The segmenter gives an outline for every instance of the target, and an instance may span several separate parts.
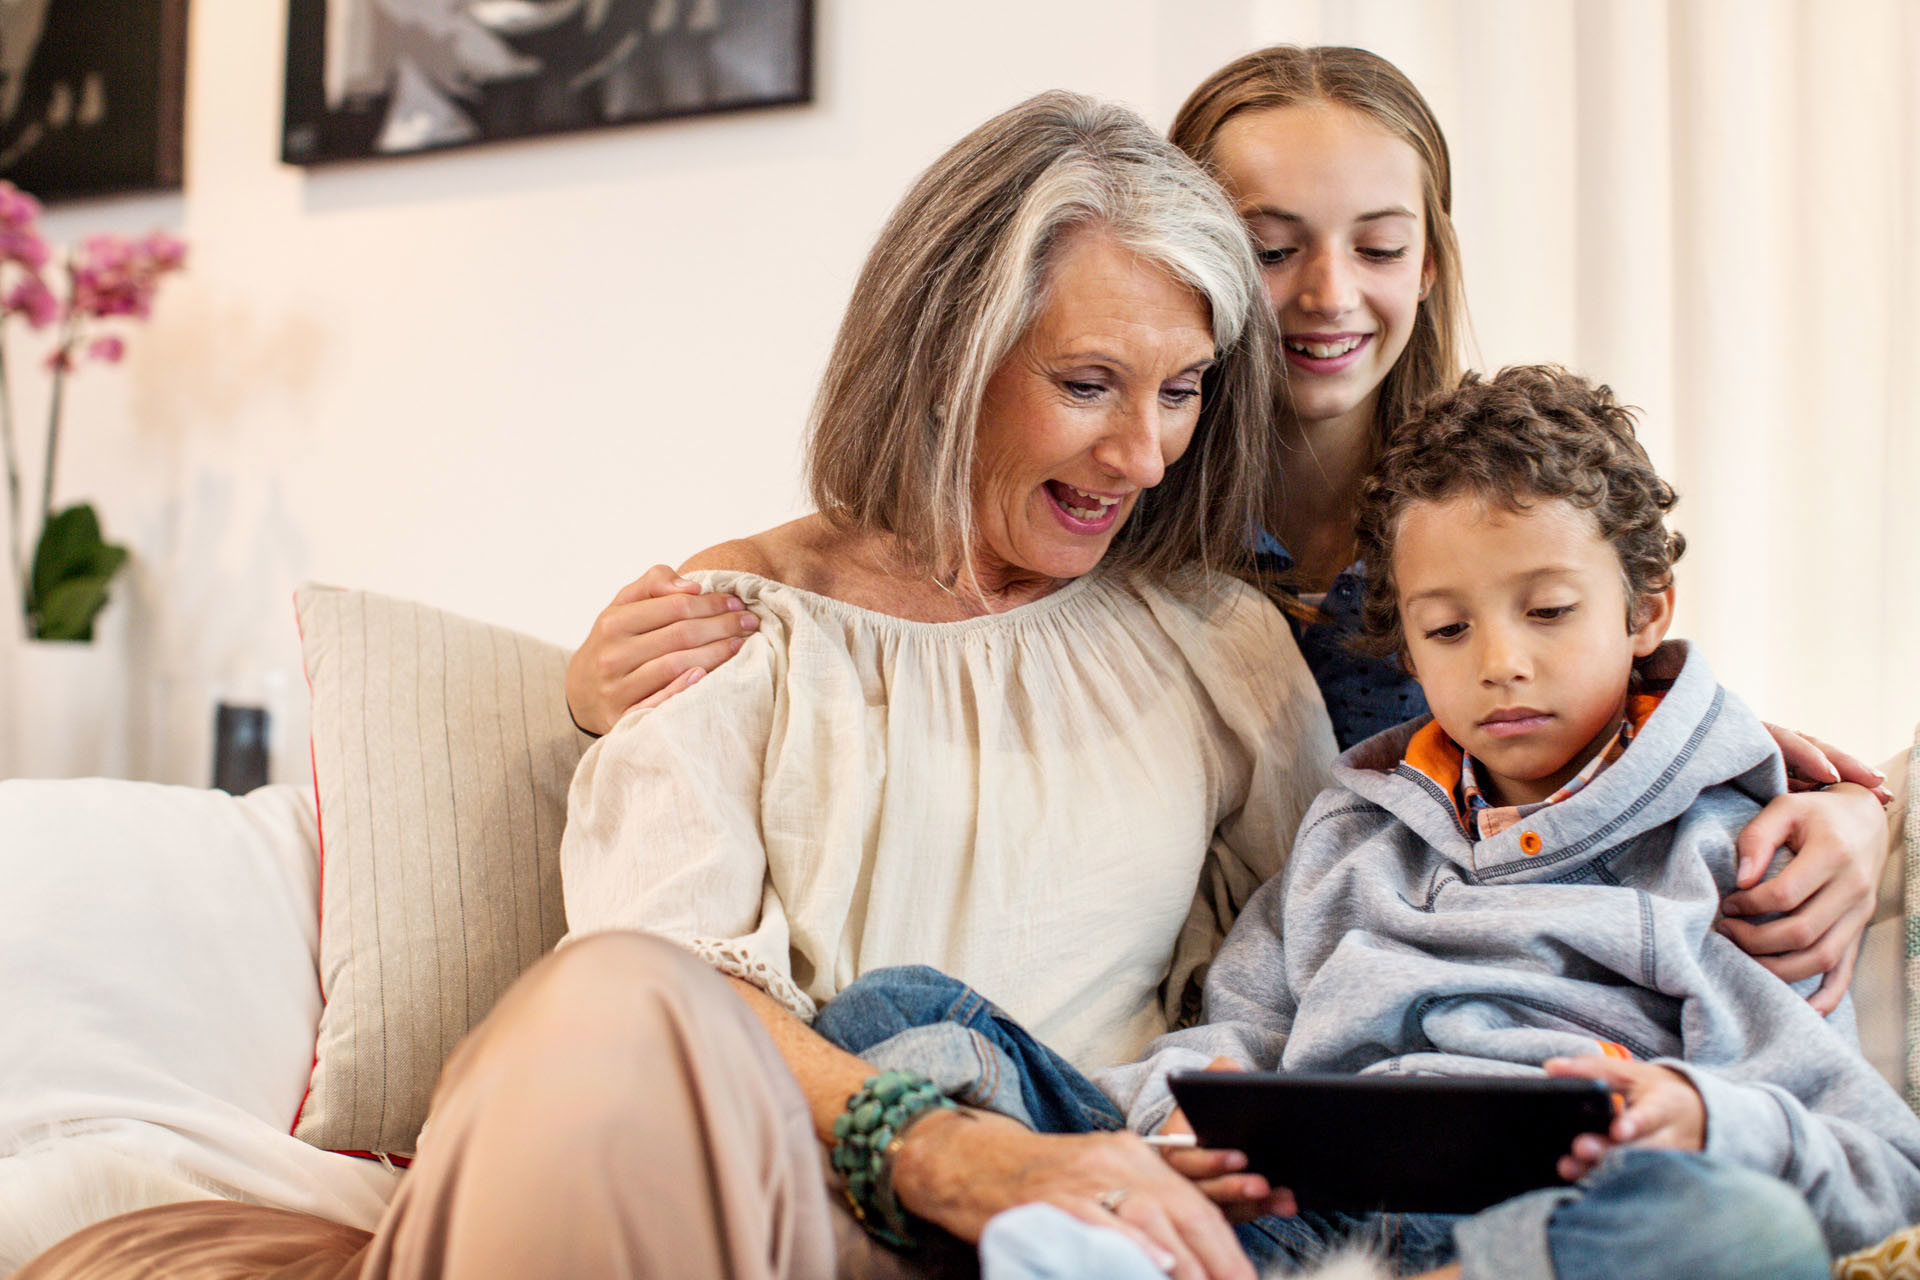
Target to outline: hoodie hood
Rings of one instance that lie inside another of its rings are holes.
[[[1573,796],[1540,809],[1515,827],[1475,844],[1461,828],[1451,791],[1405,760],[1408,744],[1432,716],[1422,717],[1369,738],[1341,755],[1332,767],[1335,782],[1387,810],[1474,879],[1522,881],[1553,878],[1570,861],[1590,856],[1679,817],[1705,789],[1726,783],[1761,805],[1785,788],[1785,772],[1773,740],[1758,720],[1735,695],[1719,686],[1705,658],[1685,640],[1669,640],[1635,666],[1647,683],[1669,686],[1659,705],[1639,729],[1628,751]],[[1527,832],[1539,837],[1539,853],[1523,853],[1520,840]]]

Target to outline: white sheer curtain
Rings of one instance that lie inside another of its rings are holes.
[[[1455,203],[1481,365],[1554,359],[1603,379],[1644,412],[1643,431],[1656,462],[1683,493],[1675,522],[1692,544],[1681,566],[1679,632],[1701,642],[1723,680],[1768,718],[1804,728],[1879,761],[1907,744],[1920,714],[1920,373],[1920,92],[1920,2],[1905,0],[1257,0],[1249,7],[1252,42],[1361,44],[1395,61],[1423,90],[1439,115],[1455,157]]]

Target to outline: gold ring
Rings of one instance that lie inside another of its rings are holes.
[[[1104,1210],[1117,1216],[1120,1205],[1132,1194],[1129,1188],[1117,1188],[1107,1191],[1098,1197],[1097,1202]]]

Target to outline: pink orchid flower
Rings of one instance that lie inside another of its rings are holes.
[[[137,240],[110,234],[89,236],[64,256],[65,299],[48,282],[46,269],[52,256],[38,226],[40,203],[5,180],[0,180],[0,326],[17,315],[35,329],[58,329],[45,365],[53,376],[39,507],[40,543],[55,520],[54,495],[64,380],[84,360],[112,364],[125,359],[126,339],[99,322],[123,317],[146,318],[162,277],[185,266],[186,244],[167,232],[155,231]],[[10,555],[18,582],[32,584],[39,543],[28,541],[12,415],[7,411],[6,362],[0,360],[0,453],[5,459]],[[50,624],[37,602],[37,590],[29,590],[24,601],[27,620],[36,635],[63,639],[78,629],[70,616]],[[101,546],[124,558],[125,550],[105,543],[95,536]],[[90,630],[93,611],[80,620]]]
[[[41,276],[36,273],[23,277],[0,301],[0,312],[22,315],[34,329],[44,329],[59,320],[61,312],[60,302]]]

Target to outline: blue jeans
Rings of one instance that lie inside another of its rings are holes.
[[[847,986],[818,1012],[812,1028],[826,1040],[878,1067],[913,1070],[931,1079],[958,1102],[1007,1114],[1041,1133],[1086,1133],[1124,1128],[1124,1117],[1103,1092],[1070,1064],[1035,1039],[1011,1017],[973,989],[927,966],[899,966],[873,971]]]
[[[1461,1261],[1466,1280],[1482,1276],[1537,1277],[1541,1280],[1714,1280],[1825,1279],[1830,1260],[1818,1225],[1798,1192],[1773,1178],[1696,1153],[1630,1148],[1616,1150],[1581,1184],[1529,1193],[1471,1217],[1431,1214],[1352,1214],[1305,1211],[1291,1218],[1267,1217],[1235,1227],[1242,1246],[1256,1264],[1279,1267],[1315,1264],[1334,1248],[1357,1241],[1373,1244],[1404,1275]],[[922,1071],[959,1100],[1011,1114],[1041,1132],[1078,1133],[1121,1128],[1125,1119],[1093,1083],[968,986],[922,965],[875,970],[845,989],[818,1013],[815,1031],[878,1066]]]

